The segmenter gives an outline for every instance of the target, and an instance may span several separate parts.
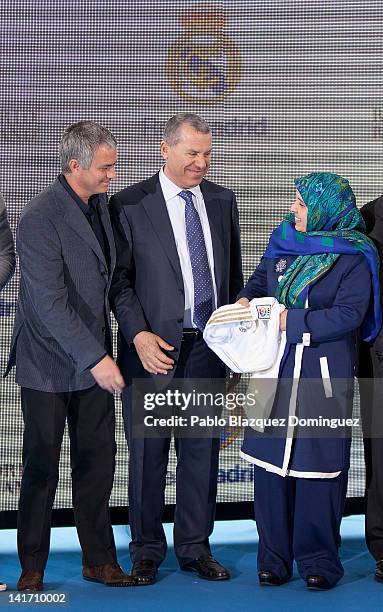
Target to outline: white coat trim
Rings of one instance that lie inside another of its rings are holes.
[[[243,451],[240,451],[240,455],[243,459],[264,469],[267,471],[274,473],[282,477],[288,476],[300,478],[315,479],[315,478],[324,479],[335,478],[341,474],[341,471],[328,473],[318,472],[306,472],[294,470],[287,470],[284,474],[283,470],[270,463],[262,461],[244,453]]]
[[[290,476],[304,478],[313,478],[326,479],[335,478],[341,474],[341,471],[333,472],[329,473],[313,472],[302,472],[294,470],[288,470],[288,475]]]
[[[270,472],[272,472],[284,477],[286,474],[283,473],[282,469],[272,464],[257,459],[250,455],[248,455],[241,450],[240,452],[240,456],[247,461],[260,467],[261,467]]]
[[[288,468],[291,453],[294,425],[289,425],[287,430],[283,462],[281,468],[267,462],[264,462],[249,455],[240,450],[240,455],[246,460],[259,466],[262,467],[268,471],[275,473],[283,477],[290,474]],[[296,347],[294,369],[292,386],[289,404],[289,415],[288,420],[290,423],[290,416],[295,416],[297,401],[297,395],[301,369],[304,346],[303,344],[297,344]],[[304,474],[302,471],[302,478]]]
[[[295,416],[297,404],[297,396],[302,364],[303,351],[305,346],[310,345],[311,335],[308,333],[302,335],[302,343],[296,345],[293,376],[293,380],[289,405],[289,414],[288,419],[290,424],[290,416]],[[288,471],[288,466],[290,461],[294,428],[295,427],[289,425],[286,436],[286,440],[284,456],[282,467],[282,475],[287,475]],[[309,305],[307,295],[305,303],[305,309],[307,309]]]
[[[297,403],[297,396],[301,370],[304,345],[302,344],[297,344],[296,347],[294,369],[292,386],[289,405],[289,413],[288,420],[290,424],[290,416],[295,416]],[[292,444],[294,425],[289,425],[287,430],[284,457],[282,467],[282,476],[287,474],[290,459]]]
[[[325,396],[327,398],[332,398],[333,396],[331,380],[329,372],[328,361],[326,356],[322,356],[320,359],[320,365],[321,373],[323,384]]]

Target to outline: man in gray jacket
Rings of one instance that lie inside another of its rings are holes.
[[[115,263],[115,249],[105,193],[116,174],[115,167],[117,156],[116,141],[110,132],[94,122],[82,121],[67,128],[62,138],[60,149],[62,172],[56,180],[26,206],[20,218],[17,237],[21,277],[19,299],[7,372],[16,363],[16,381],[21,387],[21,401],[25,427],[23,442],[23,473],[20,495],[18,521],[18,548],[22,571],[17,590],[41,590],[49,549],[51,512],[58,480],[60,451],[65,424],[67,420],[71,446],[72,490],[75,521],[83,554],[83,578],[113,586],[131,586],[135,581],[123,572],[117,562],[108,504],[113,482],[116,448],[114,434],[115,421],[113,392],[121,392],[125,382],[111,356],[111,335],[108,294]]]
[[[15,268],[15,254],[13,238],[8,222],[4,199],[0,193],[0,288],[3,288],[12,276]],[[6,590],[6,584],[0,581],[0,591]]]

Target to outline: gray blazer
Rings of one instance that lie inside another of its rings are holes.
[[[101,247],[82,211],[57,179],[25,207],[20,217],[17,234],[17,248],[20,260],[20,290],[9,359],[6,374],[16,363],[16,382],[23,387],[50,392],[66,392],[88,388],[96,384],[89,368],[107,352],[111,353],[111,333],[108,294],[115,263],[115,249],[106,196],[102,198],[101,207],[103,224],[110,248],[110,268],[109,272]]]
[[[13,237],[9,226],[4,199],[0,193],[0,290],[4,287],[13,274],[15,269],[15,253]]]

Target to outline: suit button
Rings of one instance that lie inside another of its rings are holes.
[[[179,293],[183,295],[184,293],[184,289],[183,288],[179,288]]]
[[[177,320],[178,323],[183,323],[183,318],[180,318],[178,319]]]
[[[105,327],[102,327],[102,333],[105,333]]]

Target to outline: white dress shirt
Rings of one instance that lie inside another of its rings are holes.
[[[185,216],[185,201],[178,195],[183,189],[178,186],[166,176],[162,167],[159,174],[160,183],[166,204],[172,227],[181,268],[183,279],[185,299],[184,328],[197,327],[193,322],[194,308],[194,285],[191,262],[189,253],[186,233]],[[213,249],[210,228],[208,218],[204,201],[200,187],[198,186],[186,189],[192,193],[193,203],[199,215],[203,232],[212,281],[213,291],[213,297],[212,310],[216,310],[217,300],[216,286],[214,274],[214,262]]]

